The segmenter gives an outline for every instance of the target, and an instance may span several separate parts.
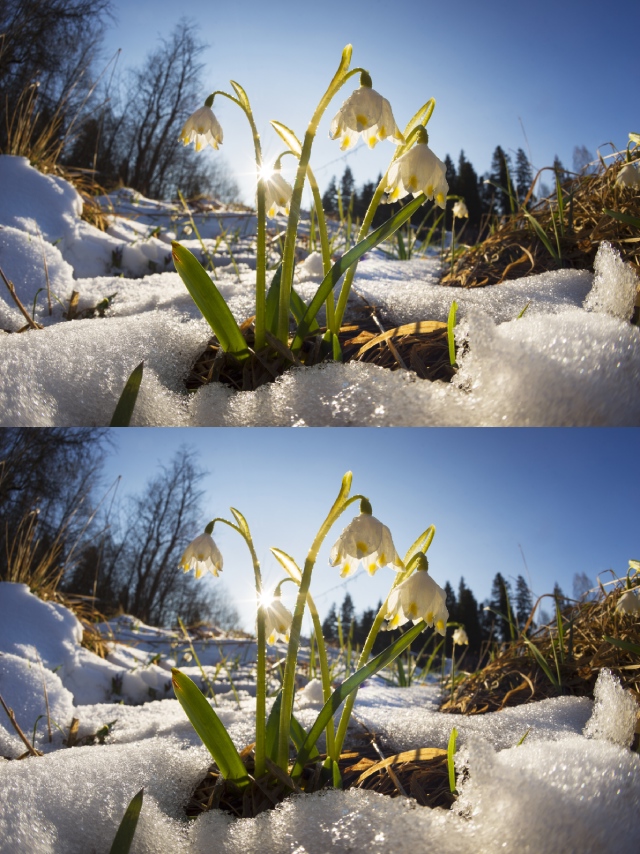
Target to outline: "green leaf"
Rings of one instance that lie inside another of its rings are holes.
[[[339,686],[324,705],[299,752],[291,775],[294,779],[301,774],[304,766],[309,759],[318,738],[342,703],[364,680],[373,675],[395,660],[427,626],[425,622],[421,620],[382,652],[357,671]]]
[[[141,362],[132,372],[127,381],[114,411],[110,424],[111,427],[128,427],[130,424],[142,379],[144,362]]]
[[[302,747],[307,737],[307,733],[297,719],[292,714],[291,721],[291,739],[298,750]],[[320,755],[315,745],[309,755],[309,759],[314,759]]]
[[[266,299],[266,327],[274,336],[276,333],[279,301],[282,265],[280,264],[275,273],[268,291]],[[299,322],[307,311],[307,306],[297,292],[292,287],[290,298],[290,310],[296,321]],[[315,331],[319,328],[318,322],[314,320],[310,328],[311,333]]]
[[[241,104],[245,111],[251,114],[251,110],[250,103],[245,91],[241,85],[232,80],[230,82],[236,93]]]
[[[191,679],[174,667],[171,674],[175,694],[197,733],[213,757],[223,777],[243,789],[250,781],[245,767],[236,748],[221,721],[200,690]]]
[[[453,367],[456,363],[456,356],[454,331],[458,306],[457,302],[454,300],[451,305],[447,322],[447,335],[450,363]]]
[[[447,761],[450,790],[453,794],[456,790],[456,783],[455,772],[454,757],[456,750],[456,745],[458,733],[457,729],[454,727],[451,732],[447,749]]]
[[[632,216],[632,215],[607,209],[604,209],[604,213],[615,219],[627,224],[631,225],[637,228],[640,228],[640,218]]]
[[[273,547],[270,550],[290,577],[299,585],[300,585],[302,578],[302,573],[293,558],[281,550]]]
[[[128,854],[133,840],[142,806],[144,789],[141,789],[131,800],[125,812],[111,847],[109,854]]]
[[[249,356],[247,345],[238,325],[220,292],[195,256],[187,249],[174,241],[172,245],[173,258],[176,269],[200,311],[213,330],[223,350],[241,361]]]
[[[615,638],[605,635],[604,638],[605,641],[617,647],[626,651],[629,651],[637,655],[640,655],[640,645],[627,641]]]
[[[271,120],[271,125],[291,151],[299,157],[301,156],[302,150],[302,145],[294,132],[283,124],[275,120]]]
[[[332,357],[335,362],[342,362],[342,351],[339,340],[338,336],[334,333],[332,335]]]
[[[406,126],[404,133],[405,139],[407,138],[413,129],[419,125],[426,125],[430,120],[436,104],[435,99],[431,98],[419,109]]]
[[[298,326],[294,340],[291,348],[294,352],[301,347],[304,339],[310,332],[312,323],[317,313],[341,277],[364,253],[373,248],[389,237],[426,201],[426,197],[421,193],[414,199],[383,224],[346,253],[334,264],[324,278]]]
[[[531,224],[540,239],[551,256],[557,261],[559,260],[559,256],[557,252],[553,247],[545,232],[535,218],[530,213],[523,209],[524,214]]]
[[[538,663],[552,684],[557,688],[559,687],[558,679],[553,675],[545,659],[537,648],[527,637],[523,635],[522,638],[532,652]]]
[[[280,690],[276,697],[267,720],[265,735],[265,750],[266,754],[274,763],[277,759],[278,747],[279,725],[280,711],[282,703],[282,690]]]
[[[404,565],[407,566],[411,559],[419,552],[427,553],[435,534],[435,527],[432,525],[427,528],[415,541],[405,555],[404,560]]]
[[[230,509],[242,533],[246,540],[251,541],[251,536],[249,527],[244,516],[239,511],[232,507]]]

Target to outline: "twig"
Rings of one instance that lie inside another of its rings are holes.
[[[27,321],[30,328],[35,329],[43,329],[42,325],[34,321],[30,316],[16,293],[14,285],[6,276],[1,267],[0,268],[0,274],[17,306]]]
[[[26,746],[29,754],[33,756],[43,756],[42,752],[33,747],[18,724],[13,710],[8,707],[0,694],[0,704],[2,705],[18,735]]]

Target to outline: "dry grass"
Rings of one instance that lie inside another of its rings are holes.
[[[456,686],[452,696],[443,703],[441,711],[462,714],[480,714],[560,695],[593,697],[593,690],[600,668],[607,668],[620,679],[622,685],[640,697],[640,660],[637,652],[616,646],[604,638],[609,637],[638,646],[640,642],[640,624],[636,615],[616,614],[615,607],[625,588],[620,585],[607,594],[602,587],[598,600],[575,602],[562,612],[563,639],[561,643],[556,623],[542,627],[528,637],[540,653],[558,684],[553,685],[527,644],[522,638],[503,646],[486,666],[474,673],[468,674]]]
[[[344,362],[355,361],[369,362],[393,370],[408,369],[423,379],[449,381],[456,370],[450,366],[446,322],[426,321],[385,329],[372,306],[367,306],[358,313],[356,320],[342,326],[339,337]],[[318,364],[326,359],[329,353],[323,348],[322,335],[325,330],[308,339],[300,354],[296,356],[273,337],[269,337],[270,346],[264,351],[254,354],[241,366],[232,358],[225,355],[214,337],[210,340],[205,351],[197,358],[186,381],[187,388],[192,391],[212,382],[221,382],[237,390],[253,390],[268,382],[272,382],[293,366]],[[240,327],[249,347],[253,345],[253,318],[249,318]]]
[[[564,183],[562,189],[562,213],[559,209],[557,194],[536,203],[529,210],[546,235],[558,258],[553,258],[522,209],[501,222],[489,237],[477,245],[469,247],[458,256],[453,267],[443,278],[443,284],[476,287],[501,283],[507,279],[541,273],[560,268],[591,269],[600,241],[607,240],[620,252],[621,256],[640,272],[640,235],[637,227],[611,217],[604,211],[611,210],[636,218],[640,216],[640,197],[636,190],[615,186],[616,177],[626,162],[620,158],[607,166],[601,159],[597,173],[576,176]]]
[[[450,792],[446,749],[426,748],[406,752],[385,757],[372,735],[367,732],[356,739],[358,747],[343,752],[338,762],[342,778],[342,789],[359,788],[372,790],[390,797],[406,796],[416,800],[421,806],[450,808],[456,796]],[[268,763],[271,772],[259,780],[254,780],[241,794],[221,777],[215,765],[211,766],[203,780],[198,784],[185,810],[187,816],[194,817],[212,809],[220,809],[237,817],[253,817],[266,810],[274,808],[293,792],[315,792],[325,787],[327,782],[322,773],[322,756],[307,767],[297,784],[272,763]],[[240,753],[250,775],[253,771],[253,744]]]

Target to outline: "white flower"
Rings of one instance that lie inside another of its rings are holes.
[[[354,146],[360,135],[372,149],[380,140],[387,139],[396,144],[403,143],[404,139],[394,120],[390,103],[377,92],[368,86],[361,86],[346,99],[331,123],[330,139],[340,139],[341,150],[346,150]]]
[[[194,112],[187,120],[181,132],[180,137],[185,145],[195,142],[195,150],[199,151],[209,143],[216,150],[223,140],[223,133],[220,125],[210,107],[204,106]]]
[[[366,513],[362,513],[347,525],[333,547],[330,556],[330,564],[334,566],[339,565],[342,578],[355,573],[360,560],[371,576],[382,566],[390,566],[397,571],[404,567],[395,549],[389,528],[385,526],[376,518]]]
[[[446,178],[446,168],[443,162],[434,154],[426,143],[418,142],[413,148],[393,162],[388,172],[385,192],[389,194],[387,201],[392,202],[402,198],[411,193],[414,197],[423,192],[428,199],[434,199],[437,205],[444,209],[448,186]]]
[[[465,203],[463,200],[458,200],[454,205],[452,211],[454,218],[469,218],[469,213]]]
[[[619,598],[615,611],[619,614],[636,614],[640,613],[640,600],[633,589],[627,591]]]
[[[291,613],[282,603],[279,597],[275,597],[270,603],[263,606],[265,617],[265,632],[268,644],[274,644],[278,639],[288,642],[289,638],[289,632],[293,617]]]
[[[469,640],[466,631],[462,628],[457,628],[453,633],[452,639],[454,645],[469,645]]]
[[[636,573],[640,573],[640,561],[630,559],[629,562],[629,571],[633,571],[632,570]]]
[[[200,578],[203,571],[208,570],[216,577],[222,569],[223,563],[222,556],[211,536],[207,533],[203,533],[194,539],[187,547],[180,561],[180,566],[187,572],[194,568],[196,578]]]
[[[628,163],[619,171],[615,184],[617,187],[628,188],[640,187],[640,172],[633,163]]]
[[[264,179],[265,195],[265,205],[268,217],[274,217],[278,213],[289,214],[289,206],[292,193],[292,187],[282,176],[279,171],[274,171],[269,178]]]
[[[438,633],[445,635],[448,614],[445,591],[433,580],[428,571],[424,570],[417,570],[413,575],[393,589],[389,597],[387,605],[387,613],[385,617],[389,622],[388,628],[393,629],[411,620],[416,623],[423,619],[429,626],[433,626]]]

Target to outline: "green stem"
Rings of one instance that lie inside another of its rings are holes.
[[[320,664],[324,703],[330,698],[332,691],[331,681],[325,644],[320,619],[314,602],[310,593],[307,596],[307,601],[314,626],[315,633],[318,645],[318,656]],[[326,730],[327,754],[331,759],[337,760],[339,754],[335,754],[335,738],[333,720],[329,720]]]
[[[283,679],[282,698],[279,726],[278,755],[277,764],[282,770],[287,771],[289,756],[289,740],[295,683],[296,668],[303,614],[308,595],[312,571],[321,545],[329,530],[336,520],[353,501],[358,500],[359,496],[346,499],[351,485],[351,472],[343,478],[339,494],[315,538],[306,558],[293,617]]]
[[[409,150],[418,134],[417,127],[414,127],[406,137],[405,143],[397,147],[387,170],[378,185],[366,212],[356,240],[356,244],[366,237],[371,226],[376,212],[383,197],[387,182],[388,171],[393,162]],[[357,260],[349,269],[346,274],[340,292],[336,309],[336,324],[338,329],[341,327],[351,287],[357,268]]]
[[[318,104],[306,131],[290,204],[290,212],[287,227],[283,254],[277,336],[282,343],[288,344],[290,300],[295,260],[295,248],[300,212],[303,188],[311,153],[312,146],[321,118],[330,102],[347,80],[361,69],[345,73],[350,61],[351,53],[350,46],[343,51],[341,63],[328,88]]]
[[[256,730],[255,753],[255,767],[254,776],[259,779],[266,773],[265,755],[266,733],[266,627],[264,608],[261,602],[262,584],[260,565],[248,527],[246,532],[239,526],[223,518],[218,517],[210,522],[210,527],[217,521],[224,523],[240,534],[245,541],[249,549],[253,565],[256,591],[258,601],[257,616],[257,662],[256,685],[256,705],[255,724]]]
[[[250,124],[254,145],[256,165],[258,170],[257,193],[257,232],[256,265],[255,314],[255,336],[254,347],[257,352],[265,347],[266,341],[265,331],[266,327],[266,212],[264,179],[261,174],[261,169],[263,164],[260,138],[248,99],[246,105],[239,99],[221,90],[216,90],[210,98],[218,94],[222,95],[232,101],[243,110]]]

